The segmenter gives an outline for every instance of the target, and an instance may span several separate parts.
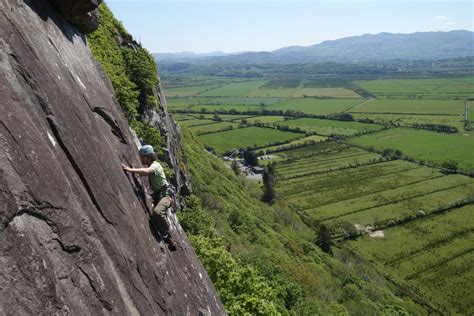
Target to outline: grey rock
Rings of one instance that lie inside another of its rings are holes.
[[[83,315],[197,315],[206,311],[212,315],[226,314],[212,283],[189,243],[174,214],[170,214],[172,232],[178,244],[178,250],[170,253],[149,224],[150,199],[143,193],[147,186],[146,181],[124,173],[119,166],[121,162],[139,166],[135,140],[115,98],[112,86],[101,67],[92,57],[84,37],[44,0],[21,1],[0,0],[0,280],[0,315],[60,314]],[[156,115],[156,122],[167,134],[171,163],[177,164],[179,133],[163,107]],[[81,4],[68,11],[80,15],[88,6],[81,1],[73,1]],[[183,174],[176,182],[184,193],[187,183]]]

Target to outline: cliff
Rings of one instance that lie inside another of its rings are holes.
[[[0,200],[0,315],[43,314],[133,314],[220,315],[225,313],[212,284],[174,215],[170,216],[174,235],[178,242],[178,250],[170,253],[154,233],[149,223],[150,200],[143,194],[147,184],[140,179],[123,173],[120,162],[139,166],[136,141],[117,101],[112,86],[101,65],[92,57],[85,38],[79,31],[90,32],[97,27],[97,1],[82,1],[0,0]],[[157,94],[161,102],[158,111],[151,107],[144,110],[143,116],[161,131],[167,145],[167,159],[175,172],[175,183],[182,193],[189,191],[186,176],[180,164],[179,132],[167,112],[165,102],[158,87]]]

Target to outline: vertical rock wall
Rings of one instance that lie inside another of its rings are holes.
[[[174,315],[225,314],[210,280],[173,215],[172,226],[179,245],[176,252],[170,253],[153,233],[149,223],[149,201],[143,194],[143,179],[124,174],[120,167],[121,162],[139,166],[135,143],[115,97],[110,83],[101,68],[91,56],[83,35],[47,2],[39,0],[0,0],[0,286],[0,315],[52,314],[113,314]],[[176,129],[164,108],[161,113],[149,114],[160,128],[168,133],[168,145],[180,142]],[[178,156],[177,147],[170,146],[171,160]]]

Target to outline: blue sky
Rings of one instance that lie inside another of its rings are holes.
[[[150,52],[173,52],[188,51],[199,52],[222,51],[228,52],[274,50],[285,46],[298,45],[308,46],[322,41],[369,33],[373,34],[382,32],[405,33],[424,31],[474,30],[473,22],[474,16],[472,0],[440,0],[436,1],[420,0],[234,0],[106,0],[116,17],[120,19],[135,38],[139,40]]]

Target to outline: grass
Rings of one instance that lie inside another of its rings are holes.
[[[188,127],[190,127],[202,125],[214,123],[215,121],[207,119],[192,119],[188,120],[185,120],[180,122],[180,125]]]
[[[252,127],[246,128],[200,136],[200,138],[204,144],[215,149],[220,154],[233,149],[238,149],[243,147],[262,146],[270,143],[282,141],[289,141],[301,137],[302,134],[287,132],[283,132],[275,129]]]
[[[354,82],[363,89],[368,91],[374,95],[379,96],[406,96],[410,95],[419,96],[440,97],[463,96],[474,95],[474,85],[471,78],[432,79],[394,79],[382,80],[358,81]]]
[[[428,100],[406,99],[376,99],[357,106],[351,109],[350,112],[381,113],[408,113],[431,114],[460,115],[464,114],[464,104],[462,100]]]
[[[272,146],[264,148],[265,153],[266,152],[271,151],[283,151],[287,149],[292,148],[292,146],[303,145],[301,144],[316,142],[321,142],[327,140],[327,138],[323,136],[316,135],[312,135],[310,136],[301,138],[282,145]]]
[[[295,92],[299,90],[299,88],[262,88],[264,87],[252,91],[249,95],[249,97],[267,97],[288,98],[292,97]]]
[[[200,134],[220,131],[224,129],[228,129],[230,127],[235,128],[239,127],[237,123],[229,122],[219,122],[213,124],[201,125],[190,127],[190,130],[194,132],[199,135]]]
[[[355,119],[360,119],[367,118],[372,120],[377,123],[386,125],[387,124],[398,124],[401,126],[411,126],[416,123],[421,124],[441,124],[451,126],[458,128],[458,130],[462,130],[464,126],[463,116],[441,115],[424,115],[402,114],[395,114],[375,113],[371,114],[355,113],[351,113]]]
[[[288,126],[294,128],[298,127],[302,130],[308,132],[314,132],[324,136],[333,135],[338,135],[349,136],[370,131],[378,130],[383,128],[383,126],[375,124],[367,124],[367,123],[339,121],[323,119],[307,118],[301,118],[294,120],[290,120],[277,124]]]
[[[474,101],[469,101],[468,103],[467,101],[468,109],[468,117],[469,121],[474,122]]]
[[[461,169],[466,170],[474,170],[474,161],[472,158],[474,155],[474,133],[464,134],[447,134],[401,128],[397,128],[379,132],[375,134],[361,136],[350,140],[352,143],[367,146],[372,146],[381,150],[387,148],[398,149],[407,155],[416,159],[427,161],[434,164],[440,165],[445,161],[450,160],[454,160],[458,162]]]
[[[280,98],[261,98],[241,97],[219,97],[208,101],[207,104],[230,105],[253,105],[258,106],[265,105],[269,105],[281,102],[283,100]]]
[[[426,294],[441,301],[450,314],[459,313],[469,314],[470,303],[472,298],[474,280],[473,267],[472,263],[474,258],[472,252],[464,254],[467,250],[472,249],[474,224],[474,205],[471,204],[445,213],[435,217],[428,217],[403,225],[384,230],[385,238],[378,238],[364,237],[356,241],[349,242],[348,246],[364,258],[377,263],[380,267],[401,279],[417,287]]]
[[[261,86],[265,84],[266,81],[258,80],[260,81],[249,81],[238,83],[233,83],[211,90],[200,95],[205,96],[212,96],[217,97],[221,96],[230,97],[244,97],[248,95],[253,91],[257,89]]]
[[[289,100],[269,106],[268,109],[275,110],[285,110],[300,111],[304,113],[311,114],[324,115],[334,113],[338,113],[343,111],[362,102],[360,99],[326,99],[304,98],[297,98]]]
[[[254,123],[258,122],[263,123],[273,123],[280,122],[285,120],[285,117],[281,116],[254,116],[256,117],[247,118],[246,121],[253,124]]]
[[[170,110],[181,108],[190,108],[197,105],[202,104],[204,104],[211,99],[207,98],[180,98],[178,99],[170,98],[168,99],[167,100],[167,105]]]
[[[201,86],[193,86],[183,87],[169,88],[165,89],[166,96],[171,98],[180,97],[188,97],[197,95],[206,91],[208,91],[214,89],[218,87],[217,85],[203,85]]]
[[[331,97],[338,98],[361,98],[358,94],[351,90],[344,88],[339,87],[329,88],[311,88],[303,88],[293,93],[292,97],[301,97],[306,96],[310,97],[315,96]]]

